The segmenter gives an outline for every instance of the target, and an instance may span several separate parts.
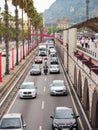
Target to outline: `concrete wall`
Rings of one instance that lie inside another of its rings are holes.
[[[66,70],[68,70],[68,73],[70,77],[73,84],[73,86],[77,94],[85,112],[87,116],[89,121],[90,121],[92,126],[94,129],[98,128],[98,117],[95,115],[98,115],[98,84],[98,75],[97,75],[92,71],[82,62],[75,56],[74,55],[74,50],[76,47],[77,43],[76,34],[77,30],[75,29],[70,29],[69,31],[67,30],[63,32],[64,37],[63,41],[63,45],[62,45],[57,41],[56,43],[60,54],[64,53],[64,65]],[[65,47],[68,42],[68,47],[69,48]],[[68,51],[68,55],[67,53]]]

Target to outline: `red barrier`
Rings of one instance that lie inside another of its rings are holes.
[[[0,82],[2,82],[2,53],[0,51]]]

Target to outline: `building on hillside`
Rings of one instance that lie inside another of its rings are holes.
[[[58,18],[57,23],[57,28],[64,29],[65,29],[69,27],[69,18],[67,18],[60,20]]]

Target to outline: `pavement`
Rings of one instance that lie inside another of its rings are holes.
[[[89,45],[89,47],[87,49],[85,46],[82,48],[86,48],[86,52],[87,52],[92,55],[95,54],[97,55],[94,57],[98,59],[98,44],[97,47],[95,47],[95,43],[90,40]],[[81,46],[82,47],[79,41],[77,41],[77,45]]]

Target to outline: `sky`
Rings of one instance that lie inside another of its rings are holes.
[[[34,1],[34,5],[38,12],[40,13],[45,11],[45,9],[48,9],[51,5],[52,3],[56,1],[57,0],[32,0]]]
[[[57,0],[33,0],[34,2],[34,6],[39,14],[40,13],[41,13],[45,11],[45,9],[48,9],[51,5],[52,3],[56,1]],[[14,8],[11,3],[12,2],[8,2],[9,10],[9,12],[13,12]],[[0,0],[0,8],[1,6],[4,11],[4,2],[5,4],[4,0]],[[8,0],[8,1],[9,1],[10,0]]]

